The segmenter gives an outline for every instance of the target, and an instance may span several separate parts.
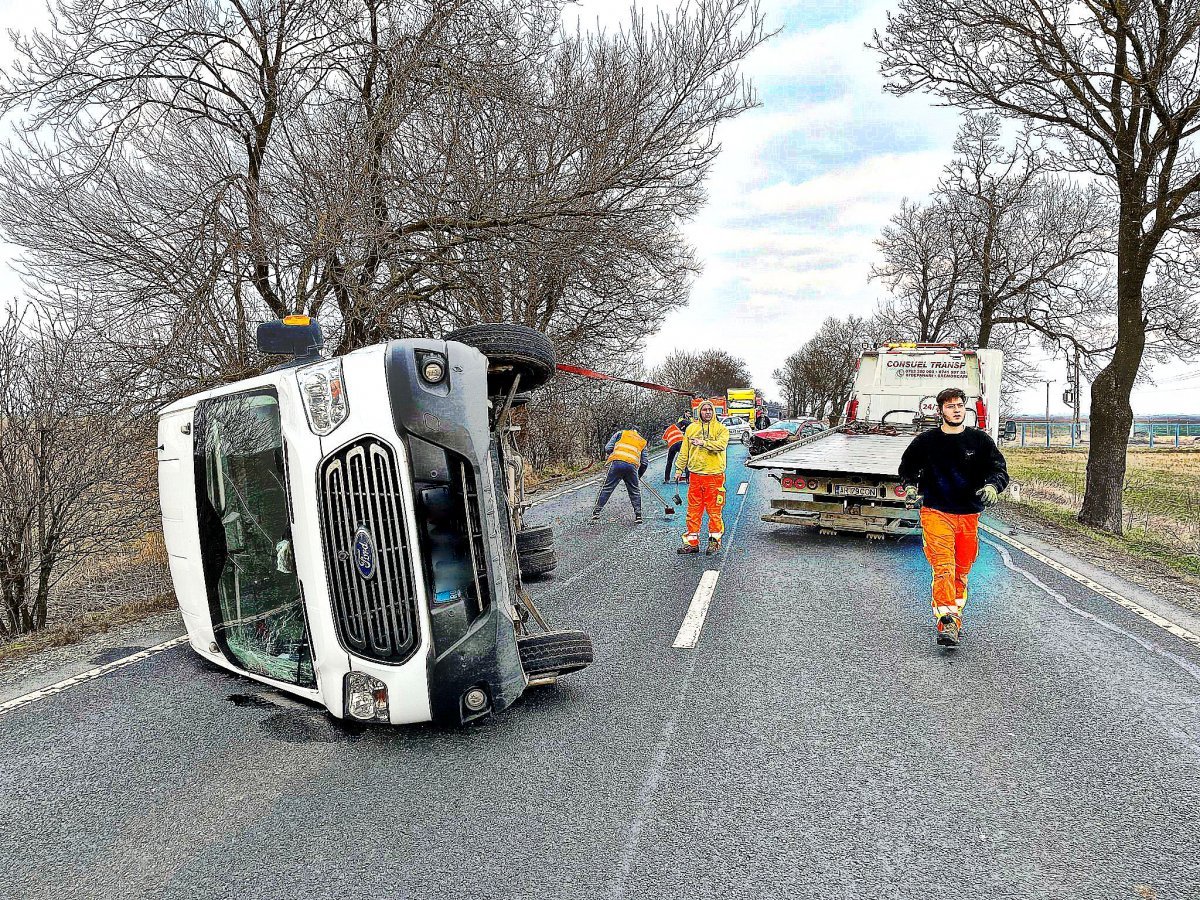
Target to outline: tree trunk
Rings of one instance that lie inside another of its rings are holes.
[[[1118,243],[1117,307],[1118,321],[1116,348],[1112,359],[1099,374],[1092,385],[1090,413],[1090,445],[1087,464],[1085,493],[1078,519],[1082,524],[1119,534],[1123,533],[1122,504],[1128,440],[1133,421],[1130,395],[1142,361],[1146,338],[1146,330],[1142,306],[1142,293],[1147,267],[1142,246],[1141,223],[1123,215]]]
[[[1122,534],[1122,503],[1128,438],[1133,418],[1129,397],[1131,390],[1120,388],[1122,379],[1114,361],[1102,370],[1092,385],[1090,413],[1090,445],[1087,464],[1085,493],[1078,519],[1081,523],[1117,534]]]
[[[32,617],[34,630],[40,630],[45,628],[47,621],[48,601],[51,580],[56,562],[56,552],[51,550],[42,552],[39,563],[36,594],[33,602]],[[57,543],[52,539],[51,544]]]
[[[5,624],[1,632],[11,636],[25,633],[30,630],[28,611],[26,605],[28,593],[28,579],[22,570],[10,565],[10,572],[0,573],[0,594],[3,598]]]

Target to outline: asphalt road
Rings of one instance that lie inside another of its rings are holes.
[[[1019,552],[985,546],[973,578],[962,647],[951,654],[934,646],[925,564],[919,545],[824,537],[761,523],[773,482],[742,467],[743,449],[731,450],[726,542],[720,557],[677,557],[683,512],[635,527],[622,490],[596,525],[586,521],[596,488],[590,485],[540,505],[530,519],[557,526],[561,567],[533,592],[544,612],[562,627],[584,627],[595,636],[597,663],[475,729],[346,729],[313,708],[203,663],[182,646],[0,717],[0,896],[19,898],[388,898],[1160,898],[1200,898],[1200,651]],[[671,647],[704,570],[721,572],[696,649]]]

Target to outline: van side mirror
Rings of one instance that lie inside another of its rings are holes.
[[[1004,427],[1004,438],[1010,440],[1015,439],[1017,431],[1015,420],[1006,420]]]
[[[257,328],[256,337],[257,346],[260,352],[271,355],[289,355],[299,358],[315,357],[323,346],[323,336],[319,323],[307,316],[294,315],[261,323]]]

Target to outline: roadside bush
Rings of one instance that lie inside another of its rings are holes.
[[[0,478],[0,640],[45,628],[52,594],[86,565],[127,555],[149,529],[155,496],[153,441],[149,438],[152,417],[126,399],[125,384],[107,379],[88,317],[82,315],[73,323],[53,322],[36,307],[28,306],[0,327]]]

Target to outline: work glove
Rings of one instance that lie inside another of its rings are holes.
[[[977,495],[984,506],[992,506],[997,502],[999,494],[998,488],[991,484],[986,484],[983,488],[976,492]]]

